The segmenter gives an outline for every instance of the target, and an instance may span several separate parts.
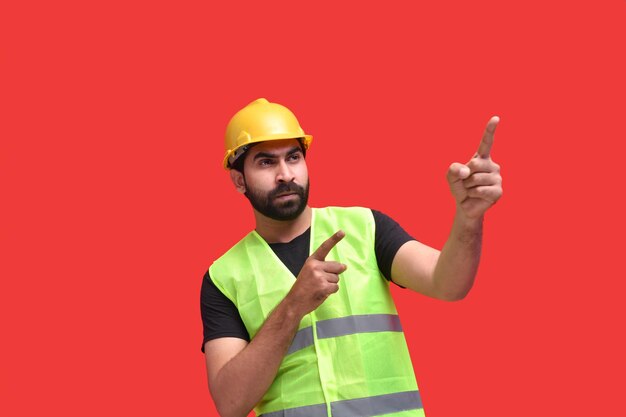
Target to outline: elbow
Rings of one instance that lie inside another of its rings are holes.
[[[216,401],[214,400],[215,405],[217,410],[220,417],[246,417],[250,412],[245,412],[237,409],[237,407],[233,405],[225,404],[222,402]]]
[[[218,391],[215,386],[212,387],[210,387],[211,396],[213,400],[216,409],[220,417],[247,417],[251,410],[247,411],[243,410],[242,404],[225,395],[221,395],[214,391]]]
[[[468,294],[471,288],[466,289],[458,290],[452,290],[442,291],[438,292],[435,298],[443,301],[450,302],[454,302],[463,300]]]
[[[222,417],[243,417],[246,415],[240,414],[236,414],[227,410],[225,410],[222,408],[216,406],[217,411],[219,416]]]
[[[463,300],[466,297],[467,293],[464,293],[460,294],[446,294],[439,297],[437,298],[443,301],[450,302],[454,302]]]
[[[445,301],[451,302],[463,300],[470,292],[473,286],[474,276],[468,277],[461,279],[455,276],[449,277],[435,279],[434,286],[434,298]]]

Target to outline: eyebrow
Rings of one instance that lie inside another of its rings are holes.
[[[278,156],[277,154],[268,152],[258,152],[253,158],[254,162],[258,159],[267,158],[277,158]],[[300,147],[296,146],[292,148],[287,152],[286,156],[289,156],[295,153],[303,151]]]

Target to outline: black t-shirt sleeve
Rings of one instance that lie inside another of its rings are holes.
[[[397,252],[402,245],[407,242],[415,239],[404,230],[398,223],[382,212],[372,209],[375,222],[375,252],[378,265],[380,270],[387,280],[391,280],[391,269],[394,258]]]
[[[204,346],[207,341],[222,337],[235,337],[250,341],[249,335],[236,307],[215,285],[211,279],[207,270],[204,276],[201,289],[201,315],[203,323],[203,331],[204,335],[202,345],[202,352],[204,352]]]

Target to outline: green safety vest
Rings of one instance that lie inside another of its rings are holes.
[[[407,346],[394,303],[390,294],[389,283],[380,273],[375,256],[375,224],[371,209],[329,207],[312,211],[310,251],[314,250],[340,228],[346,235],[332,250],[327,258],[349,266],[341,276],[338,292],[329,296],[316,310],[305,316],[271,386],[255,408],[256,416],[273,417],[356,417],[381,415],[403,417],[424,415],[422,405]],[[260,236],[254,230],[210,266],[210,276],[221,292],[235,304],[251,338],[255,336],[271,312],[285,298],[295,281],[295,277]]]

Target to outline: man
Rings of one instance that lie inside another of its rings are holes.
[[[489,157],[498,118],[489,121],[477,152],[467,164],[453,163],[448,170],[448,179],[457,207],[451,233],[441,252],[414,240],[387,216],[370,209],[332,207],[313,209],[307,205],[309,183],[305,155],[313,137],[304,133],[294,115],[281,105],[259,98],[241,110],[231,120],[226,130],[224,167],[229,169],[234,186],[250,200],[257,228],[212,264],[203,281],[202,313],[205,330],[204,348],[210,391],[221,416],[246,416],[254,406],[256,413],[265,417],[420,416],[424,414],[408,351],[386,278],[403,287],[443,300],[458,300],[464,297],[472,286],[479,262],[484,212],[502,195],[499,167]]]

